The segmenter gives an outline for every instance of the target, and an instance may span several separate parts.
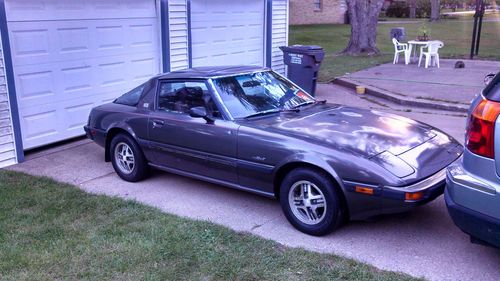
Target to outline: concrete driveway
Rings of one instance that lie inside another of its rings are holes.
[[[286,220],[277,201],[163,172],[154,172],[150,178],[140,183],[130,183],[120,180],[113,170],[111,164],[104,162],[103,149],[89,141],[83,140],[28,155],[27,161],[11,168],[25,173],[48,176],[60,181],[74,184],[88,192],[135,200],[156,207],[165,212],[195,219],[206,220],[228,227],[237,231],[245,231],[265,238],[274,240],[284,245],[340,255],[368,263],[382,269],[399,271],[433,280],[500,280],[500,251],[487,247],[470,244],[468,237],[455,227],[448,216],[442,197],[412,213],[388,216],[374,222],[351,222],[336,232],[324,237],[312,237],[296,231]],[[327,97],[331,102],[335,102],[375,108],[397,113],[435,125],[462,141],[464,127],[464,117],[451,115],[445,112],[431,112],[419,110],[411,110],[385,105],[379,102],[374,103],[335,86],[323,85],[320,88],[321,97]]]

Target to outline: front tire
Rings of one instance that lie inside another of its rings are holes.
[[[136,182],[142,180],[148,175],[149,167],[140,147],[133,138],[125,134],[118,134],[111,140],[110,147],[110,158],[114,169],[119,176],[124,180],[131,182]]]
[[[334,184],[327,175],[322,172],[306,168],[298,168],[288,173],[281,183],[280,190],[280,203],[286,217],[291,224],[300,231],[315,236],[321,236],[329,233],[339,227],[342,221],[342,206]]]

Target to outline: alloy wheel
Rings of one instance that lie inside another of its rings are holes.
[[[313,225],[320,223],[325,217],[327,207],[325,197],[321,190],[313,183],[309,181],[303,180],[293,184],[289,191],[288,200],[290,207],[295,217],[304,224]]]
[[[122,173],[126,174],[130,174],[134,170],[135,164],[135,158],[132,150],[130,146],[124,142],[119,142],[115,147],[114,155],[115,157],[115,161],[118,167]]]

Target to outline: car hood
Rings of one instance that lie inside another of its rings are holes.
[[[332,104],[316,104],[297,113],[291,112],[273,116],[267,116],[246,121],[244,125],[305,140],[311,143],[332,147],[337,150],[368,157],[374,156],[386,151],[397,156],[423,143],[436,136],[436,132],[433,127],[401,116],[377,111]]]

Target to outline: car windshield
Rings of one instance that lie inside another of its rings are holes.
[[[222,100],[231,114],[235,118],[242,118],[246,117],[296,108],[302,105],[312,103],[315,101],[313,97],[299,89],[290,82],[275,73],[271,71],[264,71],[255,73],[239,75],[214,79],[214,84],[220,94]]]

